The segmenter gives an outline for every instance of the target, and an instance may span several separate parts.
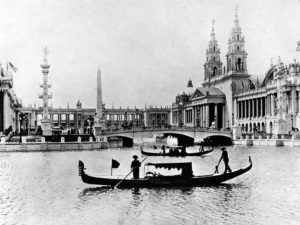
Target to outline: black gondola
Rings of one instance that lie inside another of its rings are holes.
[[[181,169],[182,173],[179,175],[168,176],[158,175],[154,173],[150,173],[148,172],[144,178],[136,179],[129,178],[124,180],[117,178],[94,177],[89,175],[85,173],[84,169],[84,163],[81,161],[79,161],[79,173],[84,183],[96,185],[103,185],[114,186],[118,184],[118,187],[149,187],[182,186],[204,186],[217,185],[221,183],[229,180],[239,176],[249,171],[252,167],[252,162],[249,156],[249,165],[243,168],[234,171],[229,173],[221,174],[214,174],[198,176],[193,176],[192,166],[192,162],[184,163],[148,163],[144,166],[153,166],[156,168],[162,168],[169,169],[174,168]]]
[[[155,152],[144,151],[142,147],[141,148],[141,152],[143,155],[152,156],[166,156],[177,157],[194,156],[199,156],[204,155],[213,151],[214,148],[212,147],[211,149],[197,152],[186,152],[186,147],[182,146],[172,146],[171,148],[170,146],[168,152],[160,151],[159,153],[156,149]]]

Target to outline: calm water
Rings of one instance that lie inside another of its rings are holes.
[[[216,187],[169,188],[115,189],[102,188],[82,183],[78,174],[78,159],[84,161],[88,173],[92,175],[110,175],[110,165],[112,157],[121,163],[119,168],[113,171],[113,175],[125,175],[129,170],[132,154],[140,155],[138,148],[124,149],[112,149],[100,151],[70,152],[24,153],[0,153],[0,224],[143,224],[300,224],[300,150],[296,148],[254,147],[239,147],[229,148],[230,165],[232,169],[237,169],[248,164],[248,155],[252,156],[253,166],[252,170],[242,176]],[[204,157],[188,157],[179,159],[173,158],[148,157],[146,162],[187,161],[193,161],[194,174],[208,174],[213,172],[221,154],[221,150],[216,150]],[[223,172],[223,163],[218,171]]]

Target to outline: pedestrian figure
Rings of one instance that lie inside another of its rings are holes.
[[[137,155],[133,155],[134,160],[132,161],[131,166],[131,170],[133,171],[133,175],[134,179],[138,179],[139,177],[139,168],[141,165],[140,160],[139,162],[138,157]]]
[[[204,151],[204,142],[202,141],[201,140],[200,145],[199,151],[202,152]]]
[[[165,153],[165,146],[163,144],[162,147],[161,146],[163,153],[164,155]]]
[[[223,151],[219,162],[218,164],[218,166],[223,158],[223,160],[225,165],[225,169],[224,173],[227,173],[227,171],[232,172],[231,167],[230,169],[228,162],[229,164],[229,161],[228,152],[227,152],[225,147],[222,147],[221,150]],[[217,167],[216,170],[217,172]]]

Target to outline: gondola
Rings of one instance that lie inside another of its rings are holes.
[[[141,146],[141,154],[149,156],[166,156],[177,157],[194,156],[199,156],[204,155],[213,151],[214,148],[212,147],[211,149],[197,152],[189,152],[191,153],[186,152],[186,147],[182,146],[172,146],[174,147],[169,147],[169,148],[168,152],[163,153],[163,152],[161,149],[159,153],[156,149],[152,152],[146,151],[145,152]],[[157,152],[153,152],[155,151]]]
[[[249,156],[249,164],[245,167],[238,170],[233,171],[229,173],[221,174],[216,173],[208,175],[196,176],[193,175],[192,166],[192,162],[184,163],[148,163],[144,166],[153,166],[156,168],[173,169],[171,168],[181,169],[181,175],[165,176],[151,172],[147,172],[144,178],[134,179],[131,178],[122,180],[118,178],[93,177],[85,173],[84,163],[81,161],[79,161],[79,175],[84,183],[96,185],[103,185],[114,186],[118,184],[118,187],[155,187],[164,187],[171,186],[169,187],[184,186],[206,186],[217,185],[221,183],[229,180],[239,176],[249,171],[252,167],[252,162]]]

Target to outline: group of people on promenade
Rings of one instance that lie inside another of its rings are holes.
[[[229,158],[228,153],[226,147],[221,147],[220,149],[222,150],[222,154],[218,164],[216,167],[216,169],[215,173],[218,173],[218,167],[221,161],[223,160],[225,166],[225,170],[224,173],[231,172],[233,172],[232,171],[229,165]],[[137,155],[133,155],[133,160],[131,164],[131,170],[133,174],[133,178],[135,179],[139,179],[139,176],[141,163],[138,159],[138,157]],[[200,149],[202,148],[203,150],[204,146],[204,142],[202,147],[202,144],[200,148]]]

